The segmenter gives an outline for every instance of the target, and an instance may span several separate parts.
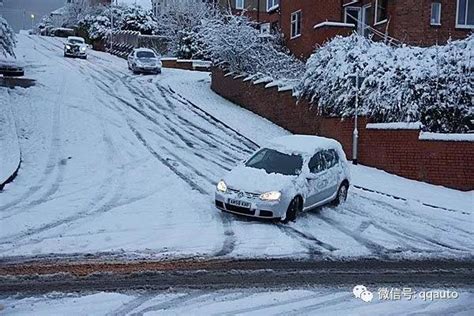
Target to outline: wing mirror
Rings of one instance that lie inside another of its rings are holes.
[[[316,180],[318,178],[317,175],[313,174],[309,173],[311,174],[307,174],[306,177],[307,180]]]

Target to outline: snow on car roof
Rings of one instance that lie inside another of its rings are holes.
[[[84,42],[84,38],[80,37],[73,36],[69,36],[67,39],[69,40],[67,41],[71,40],[75,40],[82,41]]]
[[[268,142],[265,147],[275,149],[284,152],[289,153],[314,154],[317,150],[324,149],[336,149],[340,150],[341,146],[339,142],[333,139],[323,137],[308,135],[287,135],[279,137],[273,139]]]
[[[151,49],[147,48],[135,48],[134,50],[137,52],[150,52],[154,53],[155,52]]]

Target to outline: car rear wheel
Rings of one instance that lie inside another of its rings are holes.
[[[291,202],[287,210],[286,214],[285,219],[282,220],[283,223],[287,223],[291,221],[295,221],[296,219],[297,213],[301,211],[302,210],[302,206],[301,199],[297,197],[295,197]]]
[[[347,200],[348,190],[348,184],[347,182],[343,182],[339,188],[335,200],[333,201],[333,205],[337,206],[343,203]]]

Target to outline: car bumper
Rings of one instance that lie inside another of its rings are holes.
[[[288,205],[283,200],[277,201],[263,201],[257,198],[256,199],[240,198],[233,194],[217,192],[215,194],[215,206],[219,209],[223,211],[240,215],[251,217],[267,219],[276,219],[282,218],[286,213]],[[251,204],[250,208],[243,207],[231,205],[229,202],[229,199],[234,199],[247,202]]]
[[[135,67],[135,71],[136,71],[144,73],[161,73],[161,67]]]
[[[82,57],[87,56],[87,52],[75,51],[67,51],[67,50],[63,53],[65,53],[65,55],[69,56],[78,57]]]

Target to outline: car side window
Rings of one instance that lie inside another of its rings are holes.
[[[328,149],[330,150],[325,150],[323,153],[325,160],[327,169],[331,168],[338,164],[339,160],[339,158],[336,151],[333,149]]]
[[[311,173],[318,173],[323,171],[326,169],[326,165],[324,157],[322,153],[323,152],[318,152],[312,157],[308,164],[309,169]]]

